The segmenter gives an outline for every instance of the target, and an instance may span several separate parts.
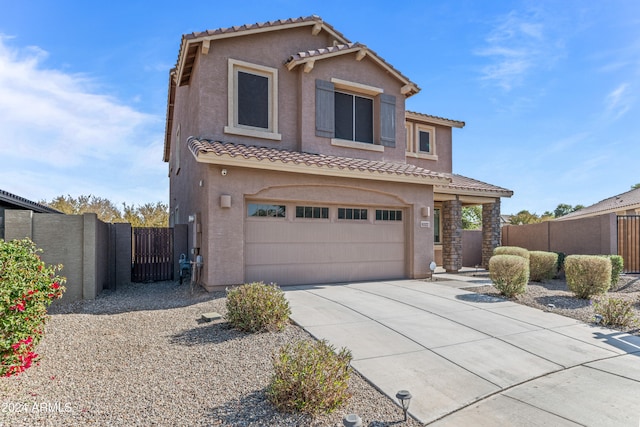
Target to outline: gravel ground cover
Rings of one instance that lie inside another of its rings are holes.
[[[525,293],[511,299],[519,303],[544,310],[550,311],[588,323],[594,323],[594,309],[591,300],[577,298],[568,288],[563,278],[550,280],[546,282],[529,282]],[[640,320],[640,275],[622,274],[617,286],[608,291],[606,297],[617,298],[633,301],[636,317]],[[499,291],[492,285],[468,288],[467,290],[492,296],[500,296]],[[620,330],[636,335],[640,335],[640,324]],[[489,279],[489,272],[479,272],[477,273],[464,273],[484,278]]]
[[[397,405],[354,372],[350,382],[351,399],[348,405],[329,415],[313,418],[296,414],[278,413],[266,399],[265,392],[272,374],[271,356],[284,343],[313,339],[299,327],[291,324],[281,333],[245,334],[230,328],[224,319],[207,323],[199,320],[203,313],[214,311],[225,315],[225,293],[190,292],[188,287],[174,282],[123,285],[115,291],[104,291],[96,300],[54,305],[49,310],[51,316],[44,339],[36,350],[42,357],[41,364],[16,377],[0,378],[0,426],[74,426],[78,425],[121,426],[341,426],[343,416],[349,413],[360,414],[364,426],[421,425],[413,420],[402,424],[402,412]]]

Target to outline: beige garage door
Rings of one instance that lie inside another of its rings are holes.
[[[245,227],[245,276],[247,281],[275,282],[281,285],[323,283],[380,279],[404,278],[406,273],[404,212],[400,209],[358,208],[332,206],[310,206],[249,203]]]

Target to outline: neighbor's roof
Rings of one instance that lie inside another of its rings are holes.
[[[445,186],[437,185],[434,191],[440,193],[476,195],[476,196],[480,195],[494,197],[510,197],[513,195],[513,191],[464,176],[456,174],[451,174],[451,182]]]
[[[555,219],[556,221],[566,220],[612,213],[629,210],[640,209],[640,188],[638,188],[603,200],[597,203],[566,215]]]
[[[21,209],[30,210],[37,213],[54,213],[61,214],[62,212],[44,205],[32,201],[0,189],[0,207],[8,208],[12,209]]]
[[[402,94],[408,97],[417,93],[421,90],[416,84],[372,50],[363,44],[356,42],[321,48],[297,53],[289,57],[285,64],[289,71],[299,65],[305,64],[305,71],[312,69],[315,62],[316,61],[346,54],[356,53],[356,60],[360,61],[366,57],[368,57],[381,66],[388,72],[403,83]]]
[[[188,84],[199,47],[208,53],[210,41],[214,40],[272,31],[311,25],[313,34],[318,34],[322,30],[326,31],[334,37],[339,44],[347,44],[351,42],[341,33],[336,30],[330,25],[326,23],[318,16],[312,15],[313,16],[286,19],[217,29],[183,35],[182,38],[176,68],[176,76],[178,85],[183,85]]]
[[[411,164],[368,160],[320,154],[305,153],[273,148],[262,147],[215,141],[190,137],[188,141],[188,146],[198,162],[214,164],[225,166],[233,166],[330,176],[336,176],[399,182],[407,182],[425,184],[442,184],[447,185],[452,178],[447,174],[431,171]]]

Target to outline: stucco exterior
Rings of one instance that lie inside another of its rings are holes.
[[[401,277],[420,278],[430,275],[429,263],[435,259],[433,220],[435,201],[458,200],[451,204],[457,211],[466,203],[494,203],[497,198],[511,196],[511,191],[486,184],[474,187],[464,184],[461,191],[452,187],[452,128],[465,126],[462,122],[405,111],[405,99],[420,91],[416,85],[364,45],[354,44],[317,16],[191,34],[183,37],[178,62],[171,75],[164,159],[169,167],[171,223],[189,225],[189,244],[191,258],[201,255],[203,259],[201,282],[209,289],[242,283],[259,275],[254,256],[247,257],[250,246],[248,204],[260,202],[287,205],[289,210],[301,206],[327,206],[332,215],[319,221],[308,221],[310,229],[324,222],[353,233],[354,240],[367,229],[335,216],[341,207],[357,207],[368,210],[368,218],[356,224],[379,225],[380,239],[394,239],[382,229],[400,229],[375,218],[381,209],[401,212],[403,264]],[[318,91],[319,81],[329,88],[371,100],[373,143],[337,139],[320,131],[320,109],[326,107]],[[234,128],[235,91],[238,84],[232,71],[236,65],[255,64],[258,75],[266,69],[271,92],[269,112],[269,132]],[[419,152],[413,139],[419,126],[429,129],[431,141],[430,153]],[[284,266],[281,278],[286,281],[296,280],[291,268]],[[383,240],[370,247],[371,254],[385,252]],[[289,213],[282,223],[298,224],[300,219]],[[462,253],[462,242],[458,240],[444,243],[457,245],[453,253]],[[314,241],[304,241],[301,248],[312,249]],[[322,267],[310,265],[307,258],[308,274]],[[214,142],[230,149],[214,149]],[[264,233],[268,235],[270,222],[266,220]],[[337,240],[329,251],[338,251]],[[275,269],[265,264],[265,272]],[[274,258],[265,255],[265,263]],[[306,153],[302,159],[295,153]]]

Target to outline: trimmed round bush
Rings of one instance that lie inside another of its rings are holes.
[[[620,276],[624,269],[624,260],[622,256],[616,255],[603,255],[610,260],[612,268],[611,277],[611,286],[616,287],[619,281]]]
[[[512,297],[524,293],[529,279],[529,264],[528,260],[521,256],[513,255],[494,255],[489,262],[489,267],[490,277],[495,287],[504,295],[508,297]]]
[[[499,246],[494,249],[493,255],[512,255],[519,256],[528,260],[529,260],[530,256],[528,250],[520,247],[512,246]]]
[[[266,285],[262,282],[254,282],[249,284],[245,284],[235,288],[227,290],[226,306],[228,311],[227,318],[233,327],[245,332],[279,331],[285,328],[291,313],[289,305],[281,289],[275,284]]]
[[[565,268],[566,282],[569,289],[579,298],[588,299],[594,295],[606,293],[611,285],[611,263],[609,259],[601,256],[585,255],[570,255],[565,260]]]
[[[352,358],[351,352],[345,348],[336,353],[335,348],[323,340],[321,341],[301,341],[283,346],[273,358],[274,375],[268,388],[267,394],[269,399],[279,410],[289,412],[300,412],[315,415],[321,413],[330,413],[347,402],[351,395],[348,391],[348,383],[350,375],[350,362]]]
[[[602,316],[601,324],[605,326],[618,327],[626,328],[637,325],[638,321],[634,311],[634,301],[616,298],[608,298],[604,298],[596,301],[594,305],[594,313]]]
[[[557,267],[558,257],[557,253],[540,251],[530,251],[529,265],[530,273],[530,280],[538,282],[541,282],[552,279],[555,275],[557,271]]]

